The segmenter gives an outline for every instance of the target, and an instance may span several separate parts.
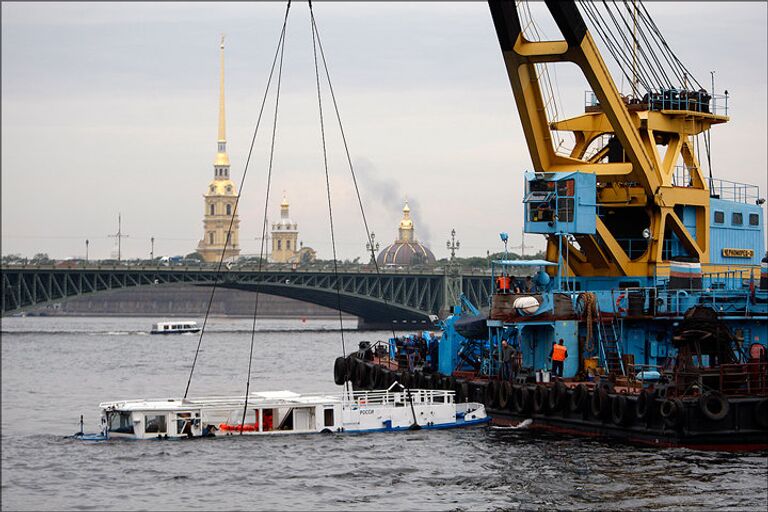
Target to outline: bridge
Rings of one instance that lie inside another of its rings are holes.
[[[460,282],[460,290],[476,305],[487,306],[491,285],[488,273],[479,271],[454,274],[437,269],[420,272],[409,270],[383,270],[379,272],[362,265],[341,270],[336,274],[330,269],[275,268],[271,266],[265,269],[245,268],[222,269],[219,273],[212,267],[188,267],[104,265],[88,265],[62,269],[51,265],[5,265],[0,268],[2,275],[2,315],[41,304],[60,301],[69,297],[134,287],[151,287],[169,284],[183,284],[240,289],[291,298],[335,309],[358,317],[360,328],[432,327],[431,315],[445,315],[454,301],[449,290],[455,290]]]

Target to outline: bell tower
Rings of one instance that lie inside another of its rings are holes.
[[[205,262],[219,262],[223,250],[225,260],[238,257],[240,253],[239,242],[239,219],[235,210],[237,195],[236,185],[230,180],[230,163],[226,148],[225,116],[224,75],[224,36],[222,35],[220,46],[220,81],[217,151],[214,163],[214,177],[204,195],[204,230],[203,239],[199,242],[197,250]],[[231,235],[227,235],[231,223]]]

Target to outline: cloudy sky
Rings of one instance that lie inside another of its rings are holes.
[[[284,12],[284,3],[2,3],[2,254],[46,252],[57,259],[83,255],[87,237],[92,258],[107,258],[113,250],[118,212],[123,213],[124,257],[147,257],[154,236],[156,255],[187,254],[202,236],[203,193],[213,174],[217,113],[219,36],[226,33],[228,143],[234,181],[239,182]],[[403,200],[408,197],[416,220],[417,237],[429,243],[438,257],[446,256],[445,241],[455,227],[464,257],[499,250],[498,232],[510,231],[513,245],[520,244],[522,174],[531,164],[486,2],[315,3],[315,10],[370,224],[381,242],[394,240]],[[699,81],[708,86],[714,69],[717,91],[729,90],[731,122],[712,131],[714,176],[759,184],[763,197],[768,186],[766,150],[767,3],[763,2],[651,2],[646,6],[676,53]],[[281,194],[285,190],[303,241],[329,259],[330,246],[307,3],[294,2],[289,20],[269,219],[276,217]],[[337,130],[329,125],[328,139],[338,251],[344,259],[364,255],[365,235]],[[259,136],[241,200],[241,244],[245,253],[258,253],[269,136],[266,129]],[[566,71],[557,73],[557,91],[565,113],[583,112],[585,86]],[[526,242],[543,248],[543,241],[530,236]],[[542,4],[534,4],[534,16],[541,13]]]

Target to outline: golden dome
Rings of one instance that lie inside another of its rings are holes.
[[[206,194],[208,196],[219,195],[223,195],[232,196],[237,195],[237,190],[235,184],[229,179],[213,179],[209,184]]]

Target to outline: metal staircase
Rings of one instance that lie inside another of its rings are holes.
[[[616,316],[605,317],[600,310],[599,305],[596,304],[597,316],[597,331],[600,355],[602,365],[607,374],[622,375],[626,375],[623,358],[620,345],[619,329],[616,322]]]

